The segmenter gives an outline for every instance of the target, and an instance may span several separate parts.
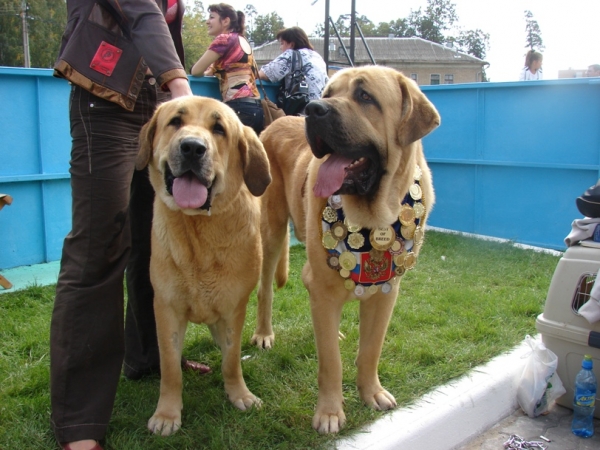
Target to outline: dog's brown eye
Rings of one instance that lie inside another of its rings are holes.
[[[216,122],[213,128],[213,132],[214,134],[225,135],[225,130],[221,124]]]
[[[176,128],[180,128],[182,124],[182,122],[181,117],[177,117],[179,116],[172,118],[169,123],[169,126],[173,126]]]
[[[371,102],[373,99],[370,94],[365,91],[361,91],[359,95],[362,100]]]

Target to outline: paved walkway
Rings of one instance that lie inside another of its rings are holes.
[[[547,450],[600,450],[600,420],[595,419],[595,435],[588,439],[579,438],[571,433],[572,410],[555,404],[548,415],[531,419],[519,409],[475,439],[464,445],[457,447],[456,450],[497,450],[504,449],[503,444],[513,435],[518,435],[526,441],[535,441],[543,443]],[[541,436],[551,441],[547,443]]]

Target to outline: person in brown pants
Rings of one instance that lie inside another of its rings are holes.
[[[153,292],[149,277],[150,235],[154,194],[146,172],[134,172],[139,132],[161,101],[192,94],[184,68],[181,35],[184,0],[67,0],[68,20],[55,70],[55,76],[66,78],[72,85],[69,107],[72,142],[70,167],[72,196],[72,229],[65,239],[50,331],[51,407],[51,424],[57,440],[65,450],[101,450],[112,411],[121,369],[128,378],[134,379],[159,370],[159,357],[153,309]],[[125,321],[123,279],[125,272],[127,276],[128,303]],[[207,371],[207,366],[189,363],[196,370]]]

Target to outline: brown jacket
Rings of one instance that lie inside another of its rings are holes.
[[[166,89],[165,83],[176,78],[188,78],[184,69],[184,56],[181,36],[182,20],[184,9],[183,0],[178,0],[178,15],[174,22],[167,26],[163,13],[166,9],[167,0],[67,0],[68,19],[54,71],[55,76],[64,78],[98,96],[118,104],[129,111],[133,110],[146,73],[150,69],[160,86]]]

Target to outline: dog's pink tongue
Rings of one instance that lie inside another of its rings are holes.
[[[327,198],[341,188],[345,175],[345,170],[354,160],[342,156],[338,154],[332,153],[326,161],[320,166],[316,183],[313,189],[313,193],[317,197]]]
[[[196,209],[204,205],[207,199],[208,192],[206,187],[194,176],[190,172],[180,177],[175,179],[173,185],[173,197],[178,206],[183,209]]]

